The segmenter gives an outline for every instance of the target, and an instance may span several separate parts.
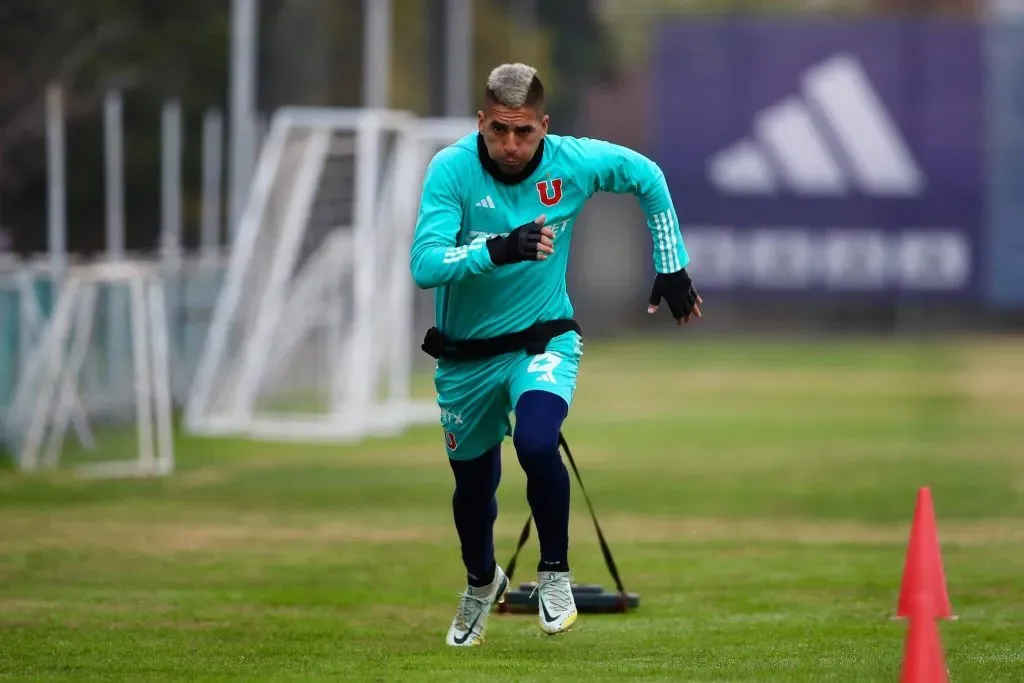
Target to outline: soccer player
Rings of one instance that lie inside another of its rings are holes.
[[[570,481],[558,448],[558,437],[572,401],[582,352],[582,338],[566,288],[567,259],[575,220],[589,197],[599,191],[634,194],[644,211],[653,243],[655,277],[647,312],[655,313],[663,299],[679,325],[701,316],[700,300],[685,269],[689,260],[663,174],[656,164],[633,150],[604,141],[548,134],[549,118],[544,112],[544,88],[534,68],[518,63],[497,66],[487,80],[477,130],[435,154],[426,172],[411,251],[411,273],[419,288],[435,289],[435,324],[424,338],[423,349],[437,359],[435,382],[449,464],[454,474],[453,513],[468,582],[446,637],[448,646],[469,646],[483,643],[489,611],[507,589],[509,581],[495,559],[493,538],[503,439],[511,434],[518,460],[527,477],[527,497],[539,537],[538,614],[541,629],[550,635],[568,630],[577,619],[568,564]]]

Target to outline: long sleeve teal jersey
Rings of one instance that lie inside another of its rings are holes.
[[[438,152],[427,167],[410,255],[412,276],[419,288],[435,288],[435,325],[451,339],[488,337],[522,330],[538,322],[574,316],[566,285],[568,259],[574,224],[586,201],[596,192],[629,193],[635,195],[644,213],[652,239],[654,268],[658,272],[675,272],[686,266],[689,260],[672,201],[662,171],[653,161],[634,150],[602,140],[547,134],[540,163],[526,179],[513,185],[498,181],[485,170],[478,155],[477,133],[472,133]],[[554,232],[554,254],[541,261],[532,261],[496,267],[484,242],[535,219],[544,213],[546,226]]]

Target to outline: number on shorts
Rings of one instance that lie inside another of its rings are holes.
[[[560,357],[549,353],[544,353],[533,357],[527,371],[533,373],[540,373],[536,381],[546,382],[554,384],[556,380],[553,374],[554,369],[563,361]]]

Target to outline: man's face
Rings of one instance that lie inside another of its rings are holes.
[[[541,115],[537,109],[527,107],[512,109],[499,104],[488,106],[486,111],[478,111],[478,126],[486,145],[490,157],[504,173],[514,174],[522,170],[534,156],[540,143],[548,129],[548,115]]]

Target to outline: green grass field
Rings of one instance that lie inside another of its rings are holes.
[[[949,589],[958,619],[940,625],[954,681],[1024,681],[1024,339],[900,345],[869,341],[847,344],[588,344],[577,400],[566,431],[628,588],[642,595],[641,609],[628,615],[583,616],[570,634],[543,637],[533,616],[493,615],[484,647],[452,652],[442,644],[463,580],[450,513],[451,481],[438,428],[417,429],[396,440],[377,440],[355,446],[303,446],[178,438],[179,471],[163,481],[82,482],[61,474],[30,477],[0,471],[0,677],[6,680],[159,681],[261,680],[450,681],[472,680],[897,681],[906,624],[892,619],[917,487],[932,486]],[[506,561],[526,514],[524,481],[512,452],[507,448],[498,527],[499,561]],[[610,585],[583,500],[575,486],[571,558],[577,580]],[[526,578],[537,559],[533,541],[516,579]]]

